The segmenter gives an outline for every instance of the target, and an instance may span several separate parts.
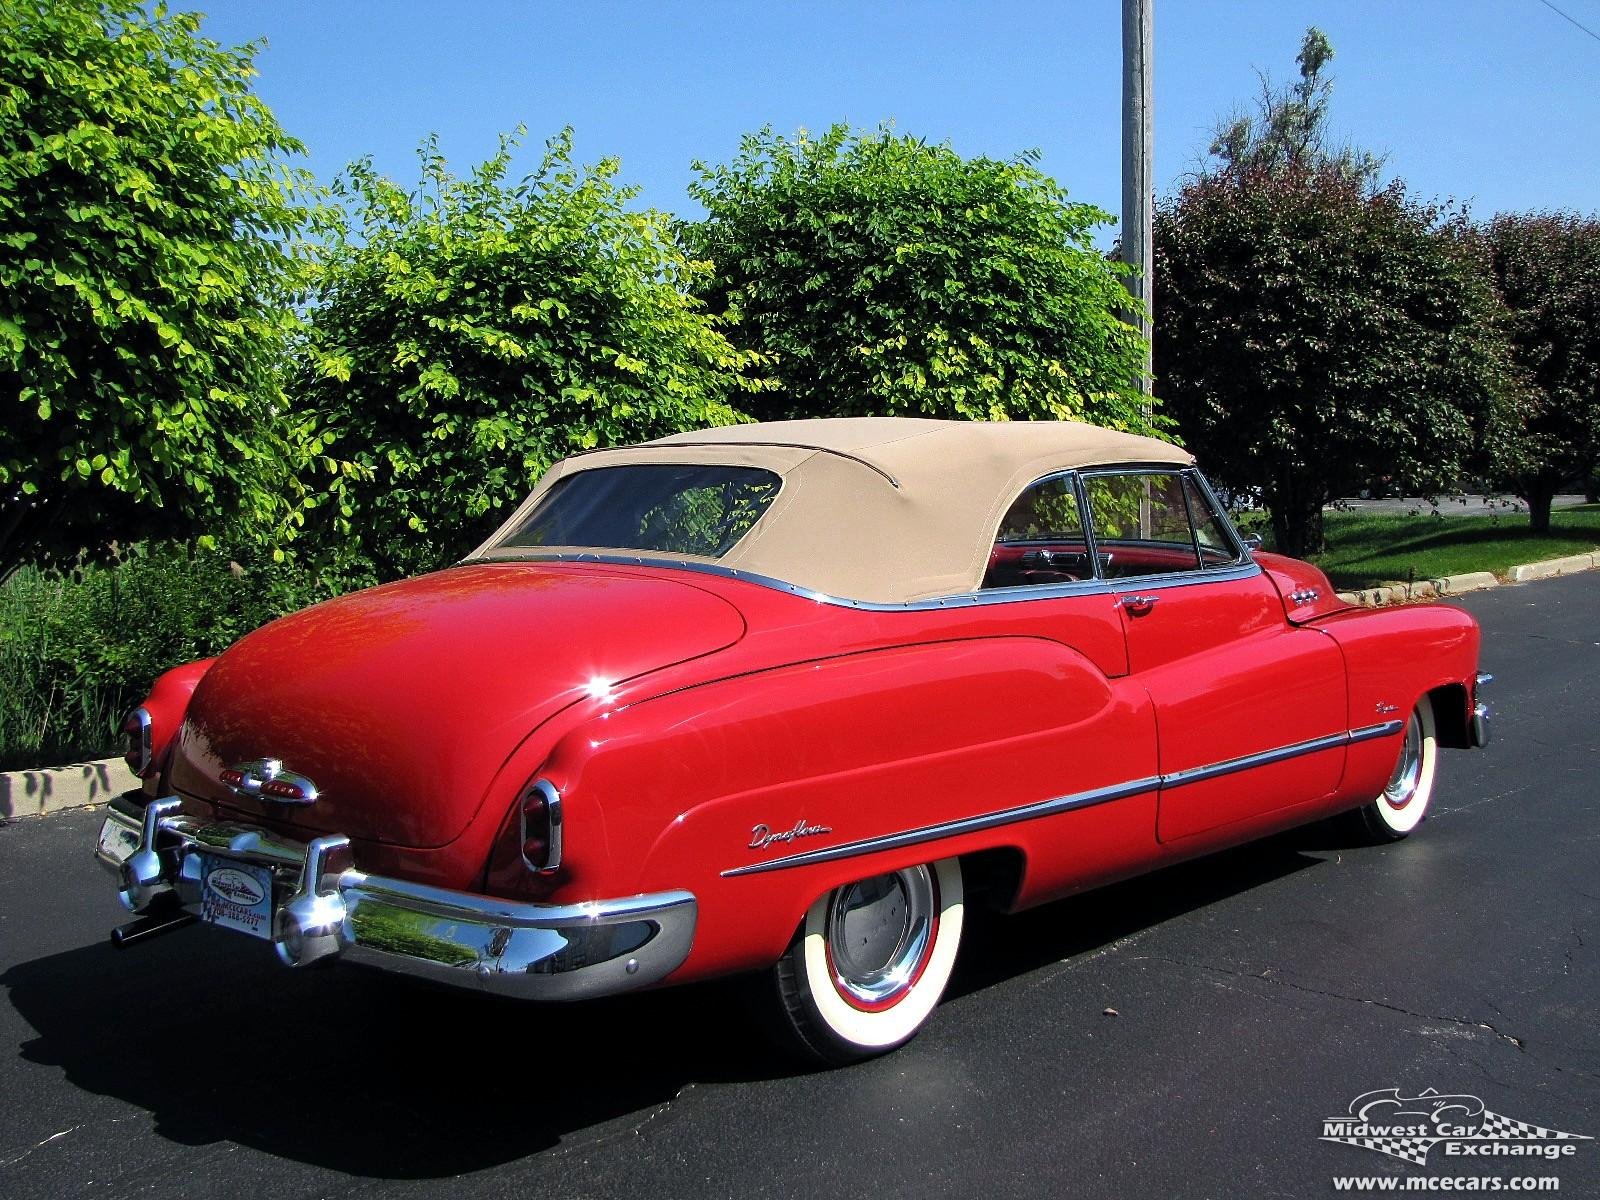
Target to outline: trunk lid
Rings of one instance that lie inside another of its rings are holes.
[[[732,646],[744,633],[744,620],[730,603],[662,571],[648,575],[591,564],[496,563],[465,566],[341,597],[273,622],[233,645],[206,673],[192,698],[175,753],[171,783],[185,795],[313,834],[332,832],[414,848],[444,845],[464,831],[508,755],[540,722],[596,689]],[[240,796],[218,779],[221,770],[266,757],[314,783],[318,796],[312,805],[286,805]]]

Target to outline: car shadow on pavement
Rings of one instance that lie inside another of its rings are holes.
[[[122,951],[103,943],[11,966],[0,978],[16,1011],[39,1035],[20,1047],[25,1061],[61,1068],[70,1084],[147,1109],[159,1136],[187,1146],[231,1141],[294,1160],[371,1178],[437,1178],[498,1165],[555,1146],[578,1132],[588,1141],[614,1122],[642,1123],[690,1082],[747,1080],[792,1073],[755,1030],[742,1029],[748,1007],[718,994],[729,984],[699,985],[572,1005],[531,1007],[356,968],[289,972],[277,964],[269,947],[201,927]]]
[[[39,1035],[20,1047],[26,1062],[59,1068],[73,1086],[148,1110],[158,1136],[189,1146],[231,1141],[284,1158],[361,1176],[396,1179],[432,1179],[488,1168],[549,1149],[608,1140],[657,1116],[689,1085],[781,1079],[804,1072],[764,1036],[751,980],[733,980],[563,1006],[527,1006],[359,969],[285,971],[265,945],[197,926],[121,952],[103,943],[13,965],[0,978],[16,1011]],[[950,995],[979,991],[1321,862],[1280,838],[1172,868],[1018,915],[979,917],[962,953]]]
[[[1193,860],[1016,914],[1004,914],[979,908],[969,913],[970,930],[964,934],[960,958],[946,996],[953,997],[980,991],[1022,974],[1090,952],[1223,899],[1316,866],[1324,861],[1314,853],[1344,835],[1322,828],[1323,822],[1261,841]]]

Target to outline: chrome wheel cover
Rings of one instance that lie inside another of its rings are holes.
[[[874,1008],[894,1003],[916,980],[930,953],[938,910],[938,889],[927,866],[877,876],[841,887],[832,896],[827,914],[826,941],[835,984],[842,995],[856,1005]]]
[[[1414,712],[1408,722],[1404,741],[1395,768],[1380,798],[1383,803],[1394,809],[1404,808],[1416,796],[1421,780],[1423,768],[1423,732],[1418,716]]]

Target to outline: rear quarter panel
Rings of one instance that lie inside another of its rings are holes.
[[[1154,850],[1154,796],[1139,796],[963,836],[762,873],[728,875],[724,873],[796,854],[1024,805],[1155,774],[1154,717],[1143,690],[1125,680],[1109,680],[1079,653],[1050,640],[1007,637],[908,645],[803,662],[687,688],[597,716],[561,739],[545,767],[563,794],[577,893],[604,885],[611,894],[687,887],[702,905],[694,949],[677,980],[765,965],[780,956],[809,904],[831,888],[866,875],[980,849],[1006,847],[1020,851],[1028,864],[1020,904],[1135,870]]]

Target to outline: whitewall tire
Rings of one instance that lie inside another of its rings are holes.
[[[1426,817],[1434,786],[1437,758],[1435,723],[1431,701],[1425,696],[1412,712],[1406,724],[1395,767],[1385,788],[1374,800],[1356,813],[1362,827],[1371,840],[1379,842],[1395,841],[1408,836]]]
[[[796,938],[775,969],[776,984],[786,1025],[809,1056],[835,1065],[886,1053],[910,1039],[931,1015],[950,980],[962,931],[964,901],[960,863],[950,859],[855,881],[821,897],[808,910]]]

